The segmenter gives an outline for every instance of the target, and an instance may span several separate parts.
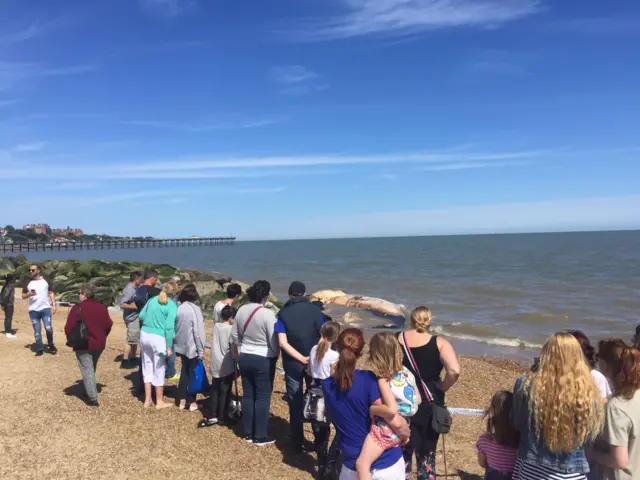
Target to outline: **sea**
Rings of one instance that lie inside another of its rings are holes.
[[[501,356],[524,362],[532,360],[552,332],[581,328],[594,342],[605,337],[617,337],[630,340],[640,319],[640,231],[611,232],[512,234],[387,238],[238,242],[234,246],[213,247],[164,248],[32,253],[27,256],[34,261],[53,259],[98,259],[112,261],[135,260],[222,272],[247,283],[260,279],[270,280],[274,294],[285,300],[289,283],[294,280],[304,281],[309,292],[325,289],[337,289],[353,294],[377,297],[405,306],[407,312],[419,305],[428,305],[434,313],[433,331],[448,338],[460,354]],[[392,321],[358,309],[363,328],[370,334],[392,325],[397,329],[401,328],[402,319]],[[327,305],[327,313],[338,318],[346,311],[342,308]]]

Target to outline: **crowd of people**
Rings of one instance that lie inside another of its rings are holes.
[[[274,443],[268,429],[277,359],[282,356],[289,414],[290,446],[298,452],[316,451],[320,465],[327,461],[331,425],[335,428],[342,464],[339,478],[390,480],[412,478],[414,456],[418,480],[433,480],[437,475],[435,450],[442,432],[439,427],[446,394],[460,378],[461,368],[452,345],[442,336],[431,334],[432,313],[427,307],[418,307],[410,314],[410,327],[402,333],[380,332],[371,338],[367,347],[362,329],[344,328],[325,314],[321,305],[308,301],[304,283],[294,281],[289,288],[289,299],[277,315],[265,305],[271,294],[270,282],[259,280],[246,290],[247,302],[236,310],[234,304],[243,291],[237,283],[226,286],[226,298],[215,305],[209,371],[212,380],[209,402],[198,428],[235,424],[241,416],[241,435],[246,442],[260,448]],[[631,345],[620,339],[602,340],[596,349],[582,331],[559,332],[549,337],[529,373],[518,378],[512,391],[496,391],[485,414],[486,430],[477,440],[478,461],[488,480],[571,479],[640,480],[640,325]],[[133,272],[120,300],[127,332],[121,369],[139,369],[140,384],[144,389],[144,407],[162,410],[175,405],[163,397],[166,378],[179,379],[175,406],[192,412],[201,410],[191,386],[198,367],[205,358],[205,321],[195,284],[181,285],[177,277],[161,285],[157,271]],[[95,370],[113,324],[106,307],[95,300],[95,287],[88,283],[79,288],[80,302],[70,310],[64,331],[69,337],[80,322],[87,327],[86,343],[74,346],[89,405],[99,407]],[[30,268],[32,278],[21,294],[29,303],[29,314],[34,330],[36,356],[44,353],[40,323],[45,325],[49,353],[56,353],[50,317],[55,308],[55,295],[36,264]],[[0,299],[5,315],[5,331],[12,336],[13,278],[7,277]],[[242,386],[241,409],[230,407],[232,386],[239,376]],[[314,441],[305,440],[304,422],[311,421]],[[177,355],[181,362],[181,373],[170,371]]]

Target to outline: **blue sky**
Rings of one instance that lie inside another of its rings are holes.
[[[47,222],[55,226],[77,226],[96,233],[167,236],[226,235],[258,239],[626,228],[640,228],[640,6],[631,2],[504,0],[119,0],[92,2],[78,0],[0,0],[0,183],[2,187],[1,223]]]

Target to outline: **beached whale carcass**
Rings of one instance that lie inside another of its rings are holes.
[[[311,295],[311,300],[348,307],[360,308],[390,316],[397,317],[405,317],[404,306],[395,304],[380,298],[355,295],[350,295],[343,291],[337,290],[321,290]]]

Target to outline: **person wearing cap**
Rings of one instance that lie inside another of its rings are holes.
[[[311,350],[318,342],[320,338],[320,330],[325,320],[321,308],[313,304],[305,297],[306,287],[302,282],[294,281],[290,286],[288,294],[290,298],[279,313],[278,320],[274,330],[277,334],[282,353],[286,387],[290,414],[291,444],[294,450],[300,452],[306,449],[304,444],[303,413],[304,406],[303,393],[303,382],[309,380],[306,374],[306,368]]]

